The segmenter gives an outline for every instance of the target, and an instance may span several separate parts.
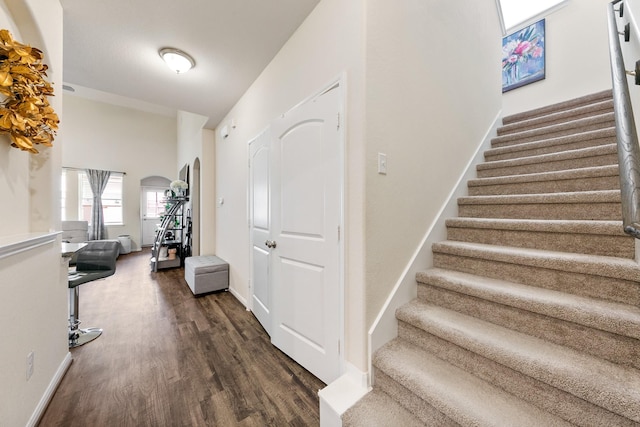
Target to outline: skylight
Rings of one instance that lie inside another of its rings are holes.
[[[534,1],[512,0],[497,0],[498,6],[500,11],[503,24],[503,30],[508,30],[513,29],[517,26],[549,12],[567,2],[569,0],[540,0]]]

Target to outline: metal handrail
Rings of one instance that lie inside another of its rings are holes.
[[[622,0],[615,0],[610,3],[608,8],[609,44],[612,78],[613,96],[615,115],[621,196],[623,223],[624,232],[640,239],[640,150],[630,97],[626,71],[621,50],[614,6]]]

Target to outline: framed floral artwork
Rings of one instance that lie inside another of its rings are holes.
[[[545,78],[545,21],[544,19],[503,38],[502,47],[502,93],[541,80]]]

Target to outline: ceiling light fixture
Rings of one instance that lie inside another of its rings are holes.
[[[181,74],[186,72],[195,66],[195,60],[188,54],[178,49],[166,47],[159,50],[159,55],[165,62],[170,69],[178,74]]]

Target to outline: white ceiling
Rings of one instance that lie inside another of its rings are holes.
[[[64,11],[64,84],[76,88],[76,95],[144,108],[172,114],[177,109],[210,117],[206,127],[212,128],[217,125],[317,4],[320,0],[60,0]],[[196,67],[185,74],[177,75],[168,68],[157,54],[161,47],[175,47],[188,53],[196,60]]]

